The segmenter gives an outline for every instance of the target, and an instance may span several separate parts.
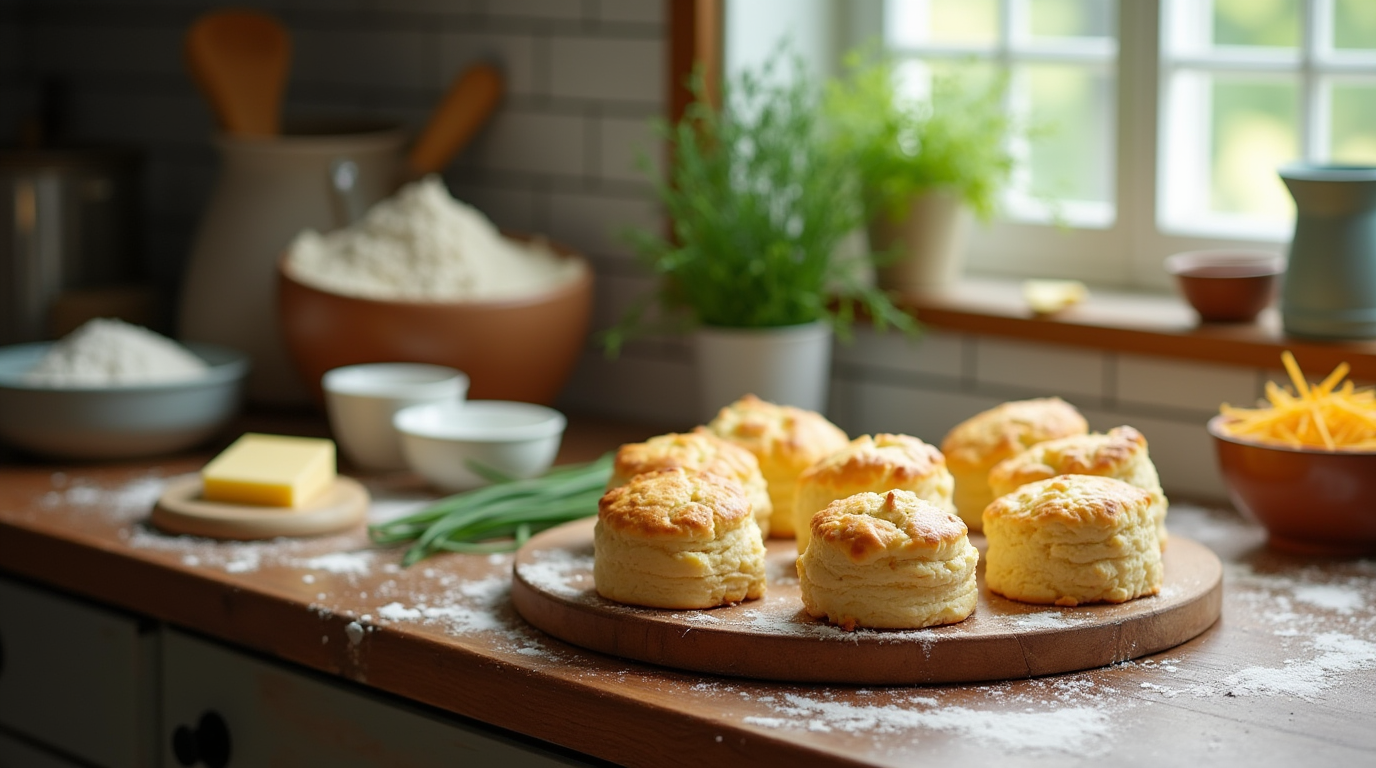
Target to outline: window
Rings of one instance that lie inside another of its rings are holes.
[[[1289,235],[1294,206],[1273,168],[1300,157],[1325,162],[1376,163],[1376,4],[1368,0],[1212,0],[1171,0],[1162,6],[1163,137],[1159,167],[1158,218],[1163,229],[1206,234],[1258,233],[1281,240]]]
[[[905,82],[922,84],[936,67],[1001,67],[1009,73],[1008,109],[1018,116],[1018,122],[1042,134],[1035,140],[1017,140],[1014,149],[1019,168],[1005,196],[1005,215],[1014,220],[1050,223],[1053,211],[1047,200],[1057,200],[1056,215],[1073,226],[1102,228],[1114,222],[1114,140],[1117,43],[1116,4],[1111,0],[890,0],[885,7],[884,38],[887,47],[904,61]]]
[[[1101,283],[1166,286],[1162,260],[1172,252],[1211,247],[1247,247],[1281,251],[1293,228],[1293,206],[1275,170],[1280,164],[1301,158],[1323,162],[1376,163],[1376,1],[1363,0],[883,0],[867,9],[863,0],[848,12],[849,45],[877,36],[919,73],[936,66],[1005,66],[1010,76],[1009,109],[1051,130],[1016,149],[1021,162],[1000,222],[974,233],[970,262],[974,270],[1012,275],[1071,276]],[[1066,227],[1047,226],[1053,197]]]

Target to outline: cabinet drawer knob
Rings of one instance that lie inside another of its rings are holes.
[[[200,718],[197,726],[194,730],[184,725],[178,726],[172,736],[172,748],[174,756],[181,766],[192,766],[202,762],[207,768],[224,768],[228,765],[231,753],[231,743],[229,730],[223,718],[215,711],[206,711]]]

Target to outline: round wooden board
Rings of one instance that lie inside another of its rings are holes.
[[[154,525],[167,532],[233,540],[252,540],[291,536],[321,535],[351,528],[363,520],[369,505],[369,494],[361,484],[348,477],[337,477],[333,485],[307,505],[300,508],[273,507],[206,501],[201,498],[202,483],[199,475],[188,475],[172,479],[155,505],[150,518]]]
[[[1211,550],[1193,541],[1173,536],[1163,556],[1165,580],[1160,594],[1117,605],[1095,605],[1066,608],[1022,604],[982,590],[974,615],[959,624],[916,630],[843,630],[808,617],[802,607],[795,568],[796,548],[793,539],[768,541],[766,598],[711,610],[666,610],[625,606],[598,597],[593,585],[593,518],[552,528],[531,539],[517,554],[511,595],[517,611],[531,624],[555,637],[595,651],[679,669],[779,681],[867,684],[931,684],[1024,678],[1103,666],[1162,651],[1199,635],[1220,617],[1223,568]],[[982,553],[978,577],[983,585],[983,536],[970,537]]]

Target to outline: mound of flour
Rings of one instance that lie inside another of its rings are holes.
[[[175,342],[150,330],[115,319],[97,319],[89,321],[55,344],[39,362],[23,376],[27,384],[54,388],[129,385],[175,382],[199,378],[209,369],[205,362]]]
[[[362,219],[345,228],[324,235],[305,229],[292,243],[288,263],[295,277],[307,284],[328,292],[370,299],[435,301],[508,299],[543,293],[574,278],[580,268],[576,262],[560,258],[543,245],[525,245],[506,239],[481,212],[452,198],[437,176],[432,176],[413,183],[372,207]]]

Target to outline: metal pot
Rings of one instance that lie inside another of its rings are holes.
[[[138,155],[134,151],[114,149],[29,149],[0,151],[0,345],[39,340],[51,337],[50,314],[55,299],[64,291],[128,282],[138,277],[135,234],[138,218]]]

